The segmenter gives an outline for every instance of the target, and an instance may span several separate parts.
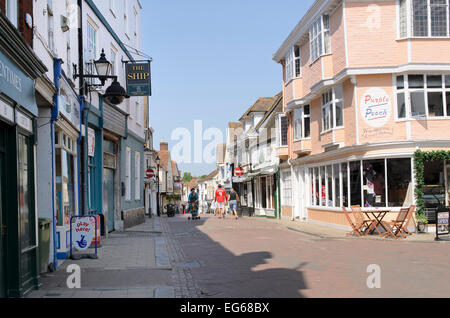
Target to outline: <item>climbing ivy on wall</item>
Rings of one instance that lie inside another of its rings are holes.
[[[450,160],[450,151],[439,150],[437,151],[426,151],[417,150],[414,154],[414,170],[416,182],[415,192],[416,204],[417,205],[416,212],[417,216],[424,216],[425,202],[423,198],[424,193],[423,190],[425,185],[424,176],[424,166],[426,162],[435,161],[441,161]]]

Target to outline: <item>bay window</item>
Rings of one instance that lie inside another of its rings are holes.
[[[307,138],[310,138],[311,134],[310,125],[310,105],[306,105],[302,107],[294,110],[294,140],[296,141]]]
[[[290,50],[285,59],[286,63],[285,70],[286,68],[285,75],[285,82],[287,83],[292,79],[300,77],[301,73],[300,56],[300,47],[296,45],[294,45]]]
[[[339,85],[329,90],[322,94],[322,132],[325,132],[343,126],[343,95],[342,86]]]
[[[449,0],[400,0],[399,5],[399,34],[401,38],[412,37],[445,37],[449,36]]]
[[[405,75],[397,76],[397,118],[401,119],[406,118],[420,118],[418,117],[429,118],[450,116],[450,76],[446,75],[424,75]]]
[[[317,19],[310,28],[309,33],[310,42],[311,58],[311,64],[323,55],[330,54],[331,52],[331,48],[329,20],[329,15],[323,15]]]

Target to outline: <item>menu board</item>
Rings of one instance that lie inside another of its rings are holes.
[[[436,227],[437,225],[436,231],[438,235],[443,235],[450,234],[449,230],[450,212],[448,211],[444,211],[440,212],[437,212],[437,222]]]

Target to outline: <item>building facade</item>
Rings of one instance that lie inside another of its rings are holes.
[[[398,1],[343,1],[317,0],[274,55],[274,60],[282,65],[285,120],[287,124],[287,142],[278,149],[281,165],[283,217],[329,224],[340,227],[348,227],[341,208],[355,205],[395,209],[415,203],[414,152],[419,151],[449,150],[449,136],[449,107],[450,59],[441,53],[450,45],[449,12],[447,2],[436,4],[425,1],[402,0]],[[438,195],[436,205],[448,205],[448,162],[440,161],[427,164],[428,178],[425,196]]]
[[[38,226],[37,160],[37,146],[38,142],[37,125],[37,120],[39,113],[35,91],[35,85],[48,69],[31,50],[33,44],[32,37],[33,1],[9,1],[0,1],[0,297],[23,297],[31,290],[40,286]]]

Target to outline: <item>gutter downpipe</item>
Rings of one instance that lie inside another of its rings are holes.
[[[54,75],[54,83],[56,90],[56,92],[53,98],[54,106],[51,112],[51,149],[52,171],[52,217],[53,245],[53,258],[54,270],[56,270],[58,266],[57,256],[56,241],[56,227],[55,194],[55,131],[54,122],[58,119],[59,115],[59,98],[60,88],[59,81],[61,77],[61,68],[62,60],[58,58],[54,58],[54,63],[53,67]]]
[[[77,140],[77,162],[78,170],[77,168],[78,180],[78,215],[81,215],[81,195],[82,197],[81,186],[82,181],[81,178],[81,152],[80,150],[83,132],[82,134],[82,121],[84,109],[84,96],[80,96],[79,98],[80,110],[80,123],[79,136]]]

